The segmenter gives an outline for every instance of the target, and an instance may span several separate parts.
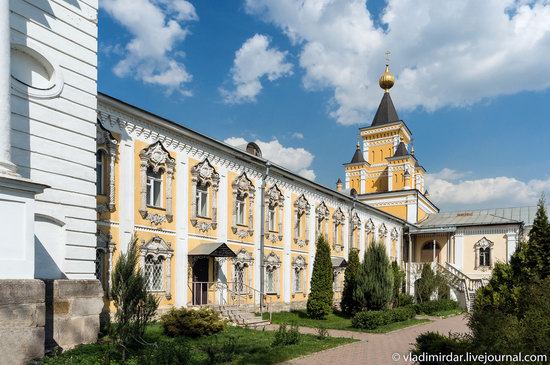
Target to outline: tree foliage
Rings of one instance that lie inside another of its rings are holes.
[[[393,291],[393,272],[387,255],[385,246],[379,243],[374,243],[367,248],[363,262],[360,266],[357,277],[356,285],[353,296],[361,309],[382,310],[387,308],[392,299]]]
[[[317,240],[317,244],[315,258],[310,286],[310,292],[307,303],[307,312],[309,317],[317,319],[324,319],[331,312],[333,301],[333,271],[329,244],[321,234]]]
[[[157,298],[147,292],[146,279],[142,274],[138,264],[139,258],[137,243],[137,239],[133,239],[130,243],[126,253],[121,253],[114,267],[112,274],[111,297],[116,310],[114,317],[116,323],[111,325],[109,330],[111,339],[117,347],[121,349],[123,358],[125,360],[127,349],[138,347],[144,343],[143,338],[146,326],[150,323],[157,310],[159,302]]]
[[[348,265],[345,270],[344,279],[344,285],[341,302],[341,308],[344,313],[351,315],[356,312],[359,307],[354,298],[353,293],[355,289],[357,277],[360,265],[359,256],[359,251],[353,248],[350,252],[348,259]]]
[[[392,303],[394,307],[398,307],[400,305],[399,300],[401,296],[400,295],[403,291],[403,287],[405,279],[405,272],[401,269],[396,261],[392,261],[391,265],[393,276],[394,281],[393,288],[393,292]]]

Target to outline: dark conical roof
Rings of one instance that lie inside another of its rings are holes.
[[[400,120],[398,116],[390,95],[389,92],[385,92],[372,122],[371,127],[379,126],[390,123],[395,122]]]
[[[402,142],[400,142],[393,156],[394,157],[403,157],[409,155],[409,153],[404,143]]]
[[[364,163],[366,162],[364,158],[363,154],[360,149],[359,145],[358,145],[350,163],[350,164],[357,163]]]

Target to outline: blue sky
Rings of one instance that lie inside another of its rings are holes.
[[[450,12],[435,16],[438,2],[427,0],[418,5],[404,0],[379,1],[339,0],[306,1],[302,7],[292,0],[197,1],[171,0],[102,0],[99,21],[99,90],[220,140],[237,143],[242,139],[264,142],[263,147],[284,165],[327,186],[332,186],[343,173],[342,163],[348,162],[354,152],[358,128],[368,125],[383,93],[375,83],[383,70],[385,49],[392,50],[391,65],[398,78],[392,94],[399,115],[413,132],[416,155],[430,174],[428,180],[432,199],[444,210],[533,204],[541,192],[550,190],[550,156],[547,151],[550,133],[550,61],[550,6],[534,1],[530,5],[514,6],[512,1],[492,1],[481,9],[473,2],[449,0]],[[481,29],[466,31],[477,15],[487,20]]]

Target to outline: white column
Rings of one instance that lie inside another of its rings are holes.
[[[234,203],[229,201],[228,196],[228,172],[227,167],[223,166],[218,169],[220,177],[218,194],[217,195],[217,208],[217,217],[218,221],[217,232],[217,237],[219,242],[227,243],[228,235],[228,211],[226,208]],[[232,280],[228,277],[228,271],[229,259],[222,259],[220,263],[217,280],[218,281],[226,284]],[[223,296],[226,301],[227,299],[227,291],[223,291]]]
[[[344,257],[347,261],[349,256],[350,238],[350,229],[351,231],[350,224],[350,217],[348,213],[344,213],[345,219],[344,225],[343,228],[343,251]]]
[[[388,191],[393,191],[393,170],[390,165],[390,167],[388,167],[388,173],[387,177]]]
[[[345,174],[345,182],[344,189],[350,189],[350,174],[351,173],[347,172]]]
[[[368,142],[367,140],[363,140],[363,156],[365,160],[366,161],[368,162],[369,160],[368,155],[369,145],[368,147]]]
[[[367,192],[366,189],[366,172],[365,170],[361,170],[360,175],[360,194],[364,194]]]
[[[133,139],[122,131],[122,142],[120,146],[120,181],[119,185],[120,203],[120,227],[119,231],[120,239],[120,248],[121,252],[126,252],[129,243],[134,233],[134,218],[135,214],[134,207],[134,195],[135,189],[139,189],[142,187],[134,187],[134,143]]]
[[[188,199],[189,194],[188,171],[188,156],[181,152],[176,155],[176,169],[175,173],[176,199],[175,203],[176,229],[175,266],[174,274],[175,282],[175,304],[177,307],[186,306],[188,299],[188,274],[188,208],[189,204]]]
[[[284,237],[283,242],[284,246],[283,261],[283,299],[285,303],[290,303],[291,295],[291,242],[292,226],[291,219],[292,215],[291,194],[287,193],[285,196],[284,207],[284,215],[283,219],[284,225],[283,232],[284,230]]]
[[[11,143],[10,139],[11,133],[11,126],[10,122],[11,118],[11,109],[10,105],[11,101],[11,89],[10,54],[11,50],[10,39],[10,13],[9,6],[10,2],[8,0],[0,1],[0,174],[8,174],[12,175],[16,174],[16,167],[11,161]]]
[[[365,241],[366,237],[365,236],[365,223],[363,223],[367,220],[367,216],[365,218],[361,220],[361,224],[359,230],[359,252],[358,252],[360,260],[364,256],[365,250],[365,245],[366,247]]]
[[[262,222],[261,215],[261,197],[262,197],[261,193],[262,179],[258,179],[255,183],[254,216],[254,240],[255,244],[254,251],[254,281],[253,286],[256,290],[260,291],[261,287],[260,282],[260,277],[261,263],[264,258],[262,257],[260,248],[260,244],[261,226],[265,222]]]

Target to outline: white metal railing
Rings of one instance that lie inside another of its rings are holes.
[[[191,291],[191,306],[234,306],[238,308],[246,307],[251,307],[255,312],[257,309],[262,317],[265,312],[269,313],[269,320],[271,323],[272,317],[272,308],[271,297],[247,284],[234,282],[222,283],[224,282],[192,282],[188,284]],[[260,298],[263,296],[263,304],[262,306]]]

